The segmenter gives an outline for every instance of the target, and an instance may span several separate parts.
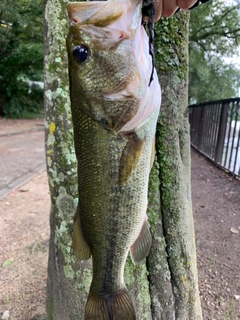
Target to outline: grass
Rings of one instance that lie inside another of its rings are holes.
[[[232,298],[230,302],[230,304],[229,308],[224,316],[223,320],[227,320],[230,315],[231,315],[234,303],[234,298]]]

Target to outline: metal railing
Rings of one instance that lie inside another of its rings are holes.
[[[189,119],[190,123],[191,145],[206,156],[222,167],[236,175],[240,176],[240,98],[234,98],[223,100],[213,101],[189,106]]]

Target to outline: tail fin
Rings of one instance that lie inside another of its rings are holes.
[[[131,299],[126,289],[120,291],[115,294],[107,294],[100,296],[92,294],[90,289],[90,291],[88,299],[85,310],[85,315],[84,320],[136,320],[136,315],[134,307]]]

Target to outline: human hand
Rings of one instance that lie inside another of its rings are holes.
[[[198,0],[156,0],[154,1],[154,5],[156,12],[155,17],[155,21],[159,20],[162,17],[169,17],[179,8],[184,9],[188,9],[194,5],[197,1]]]

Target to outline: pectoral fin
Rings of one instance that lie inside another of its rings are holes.
[[[140,157],[144,141],[144,139],[140,139],[135,135],[137,134],[132,134],[132,135],[129,139],[122,153],[120,161],[119,172],[119,183],[120,185],[124,185],[136,167]]]
[[[72,246],[75,256],[82,260],[88,260],[91,256],[91,251],[89,246],[86,242],[83,235],[81,225],[79,211],[79,209],[77,209],[74,219],[73,233],[72,240]]]
[[[151,247],[152,241],[152,237],[150,232],[149,227],[147,220],[144,220],[144,222],[140,233],[138,237],[134,243],[130,248],[130,255],[133,263],[136,264],[141,263],[146,257],[149,253],[149,251]]]

